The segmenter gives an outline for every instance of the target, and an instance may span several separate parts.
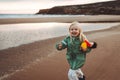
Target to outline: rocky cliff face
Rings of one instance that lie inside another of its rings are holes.
[[[102,14],[113,15],[120,15],[120,1],[110,1],[108,2],[104,2],[89,4],[82,5],[78,5],[64,6],[57,6],[49,9],[45,9],[41,10],[37,13],[35,14],[63,14],[78,15],[98,15]]]

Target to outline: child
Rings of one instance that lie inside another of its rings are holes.
[[[81,67],[84,65],[86,57],[86,53],[90,52],[92,48],[96,48],[97,44],[94,42],[92,42],[90,43],[82,32],[82,31],[78,22],[74,22],[70,25],[69,30],[70,35],[68,36],[63,40],[62,40],[60,44],[56,44],[56,46],[57,50],[61,50],[67,48],[67,50],[66,57],[70,66],[70,68],[68,72],[68,76],[69,80],[85,80],[85,77],[82,71],[81,72]],[[85,45],[80,45],[85,41],[86,43],[86,48]],[[85,47],[86,49],[83,48]]]

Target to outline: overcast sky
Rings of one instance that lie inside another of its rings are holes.
[[[81,4],[85,4],[99,2],[110,1],[114,1],[112,0],[0,0],[0,13],[4,14],[5,13],[31,13],[31,14],[36,12],[40,9],[50,8],[54,6],[67,5]]]

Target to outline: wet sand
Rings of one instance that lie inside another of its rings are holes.
[[[10,48],[5,50],[1,50],[0,53],[0,80],[68,80],[67,75],[67,71],[68,73],[69,66],[66,60],[65,56],[66,50],[61,51],[57,51],[55,48],[55,44],[63,39],[65,37],[60,37],[56,38],[46,40],[40,41],[39,41],[29,44],[23,45],[18,47]],[[98,48],[94,50],[91,51],[87,56],[86,64],[84,65],[82,69],[86,77],[86,80],[119,80],[120,78],[119,74],[120,72],[120,63],[119,65],[120,59],[120,36],[120,24],[119,26],[113,27],[109,29],[94,31],[85,33],[90,41],[96,41],[98,44]]]

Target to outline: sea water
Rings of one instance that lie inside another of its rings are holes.
[[[86,16],[84,15],[51,15],[37,14],[0,14],[0,18],[2,19],[7,18],[35,18],[48,17],[62,17],[75,16]]]

